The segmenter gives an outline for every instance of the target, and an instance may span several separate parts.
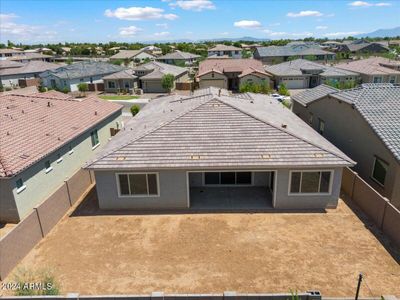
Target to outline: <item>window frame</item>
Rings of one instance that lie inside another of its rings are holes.
[[[333,180],[334,178],[335,170],[333,169],[313,169],[311,170],[307,169],[305,170],[291,170],[289,171],[288,192],[288,196],[328,196],[332,195]],[[319,192],[315,193],[301,193],[302,183],[302,173],[305,172],[319,172],[320,176],[318,190],[320,190],[321,180],[323,171],[324,172],[330,172],[330,177],[329,188],[327,193],[323,192],[323,193]],[[300,192],[296,193],[291,192],[292,178],[292,173],[297,173],[299,172],[301,173],[300,178],[300,182],[299,191]]]
[[[323,119],[319,118],[318,119],[318,133],[323,136],[325,132],[325,121]],[[324,125],[322,126],[323,128],[321,133],[321,127],[322,123]]]
[[[51,162],[50,160],[46,160],[44,164],[45,164],[45,172],[46,174],[52,171],[53,169],[52,165],[51,167]],[[47,168],[46,169],[46,164],[49,163],[49,167]]]
[[[159,173],[157,172],[116,172],[115,175],[117,187],[118,197],[121,198],[143,198],[160,197],[160,188]],[[148,179],[147,175],[150,175],[148,174],[152,174],[156,175],[157,187],[157,194],[137,194],[135,195],[130,193],[129,195],[122,195],[121,192],[120,184],[119,175],[127,175],[128,177],[128,184],[129,190],[130,192],[130,188],[129,175],[146,175],[147,192],[149,192]]]
[[[254,172],[250,171],[206,171],[202,172],[202,185],[206,187],[245,187],[254,186]],[[233,184],[222,184],[221,181],[221,173],[235,173],[235,183]],[[206,184],[205,181],[206,173],[219,173],[219,184]],[[250,173],[251,178],[250,179],[250,184],[237,184],[237,173]]]
[[[25,190],[26,189],[26,185],[23,180],[22,178],[18,178],[15,183],[16,189],[16,193],[18,194]],[[18,182],[21,181],[22,184],[19,188],[18,186]]]
[[[388,162],[376,155],[374,155],[374,159],[371,172],[371,176],[370,176],[373,181],[377,184],[382,187],[385,187],[385,183],[388,171],[390,165]],[[386,172],[384,182],[383,184],[377,179],[374,177],[374,172],[377,159],[378,160],[382,162]],[[386,168],[385,166],[386,164]]]
[[[92,150],[96,149],[100,144],[100,140],[99,136],[98,131],[99,130],[95,129],[90,132],[91,141],[92,149]],[[93,136],[96,135],[97,143],[98,144],[93,145]]]

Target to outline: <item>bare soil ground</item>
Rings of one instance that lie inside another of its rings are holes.
[[[93,192],[78,208],[72,216],[65,217],[44,240],[35,247],[19,266],[36,270],[45,268],[53,271],[57,279],[62,285],[62,293],[77,292],[84,294],[139,294],[160,291],[167,293],[215,293],[230,290],[241,292],[288,292],[290,288],[302,291],[313,289],[320,290],[324,296],[354,296],[358,273],[362,272],[366,276],[361,291],[361,296],[376,296],[384,294],[400,295],[400,281],[399,250],[392,245],[369,223],[360,221],[356,208],[350,208],[342,199],[337,210],[329,210],[325,213],[252,213],[178,214],[141,214],[105,213],[97,210]],[[5,281],[13,280],[12,273]]]

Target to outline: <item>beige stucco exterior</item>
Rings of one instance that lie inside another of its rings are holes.
[[[223,74],[222,74],[215,72],[210,72],[199,77],[199,87],[201,88],[214,87],[228,89],[228,78]]]

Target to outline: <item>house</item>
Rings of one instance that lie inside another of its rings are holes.
[[[101,83],[103,82],[102,78],[107,75],[118,72],[125,69],[124,67],[104,62],[96,61],[83,61],[60,67],[53,70],[49,70],[40,74],[40,78],[41,78],[44,86],[54,88],[63,89],[67,89],[70,91],[78,91],[78,85],[81,83]]]
[[[110,57],[110,61],[114,61],[123,60],[124,65],[128,67],[132,67],[146,60],[154,60],[155,56],[147,52],[143,49],[139,49],[141,50],[121,50],[116,54]]]
[[[366,59],[358,60],[353,61],[336,65],[336,69],[337,68],[350,71],[359,73],[363,83],[400,83],[400,61],[392,60],[380,57],[371,57]]]
[[[217,87],[235,91],[239,90],[241,84],[250,83],[271,85],[271,75],[265,71],[261,62],[254,59],[235,59],[230,58],[226,59],[208,59],[199,63],[199,70],[196,78],[199,83],[200,88],[213,87]]]
[[[11,87],[35,85],[39,85],[40,81],[39,75],[43,72],[48,70],[52,70],[61,67],[58,64],[41,61],[31,61],[25,64],[13,61],[6,60],[4,61],[0,61],[0,85],[4,87]]]
[[[363,53],[384,53],[389,51],[389,49],[388,45],[383,45],[382,43],[378,42],[369,42],[365,40],[352,40],[350,41],[345,41],[339,45],[333,50],[336,52],[345,52],[354,54]]]
[[[135,74],[135,71],[132,69],[127,69],[118,72],[107,75],[103,77],[104,87],[104,91],[108,93],[115,93],[123,91],[127,91],[132,93],[138,86],[138,78]]]
[[[364,84],[358,88],[339,91],[327,86],[319,86],[292,96],[293,106],[293,111],[351,158],[358,163],[354,168],[362,178],[381,194],[389,199],[396,207],[400,208],[400,97],[400,87],[389,84]]]
[[[221,44],[219,44],[207,50],[208,54],[208,57],[214,57],[227,56],[231,58],[236,58],[234,59],[242,58],[242,49],[234,46],[232,46]]]
[[[162,55],[162,49],[158,47],[153,45],[148,45],[150,46],[146,46],[142,49],[148,53],[152,54],[154,56],[158,56]]]
[[[321,61],[326,61],[335,59],[335,54],[322,49],[319,45],[315,44],[310,44],[302,43],[304,44],[295,43],[293,44],[289,44],[285,46],[279,46],[257,47],[253,55],[255,59],[261,60],[264,64],[274,64],[287,61],[291,59],[300,58],[306,58],[311,57],[316,60]]]
[[[296,60],[284,62],[279,64],[265,66],[265,71],[273,75],[274,82],[276,87],[283,83],[288,89],[301,89],[313,87],[326,82],[339,83],[337,82],[354,83],[359,79],[359,74],[355,72],[336,68],[332,66],[326,65],[303,59],[296,59]]]
[[[135,75],[139,77],[139,87],[146,93],[164,93],[168,91],[162,87],[162,79],[164,75],[168,74],[172,74],[174,77],[174,86],[171,90],[175,89],[176,82],[189,82],[188,69],[168,64],[153,61],[142,65],[140,65],[134,68],[135,72]]]
[[[126,124],[126,128],[117,135],[95,159],[87,163],[85,168],[94,172],[97,185],[98,202],[101,209],[226,209],[320,209],[336,207],[340,191],[342,171],[343,167],[352,166],[354,162],[289,110],[269,96],[249,93],[231,96],[227,90],[212,88],[198,90],[190,96],[172,95],[154,99]]]
[[[4,49],[0,49],[0,60],[6,60],[4,59],[14,58],[19,56],[23,56],[24,54],[25,53],[21,50],[5,48]]]
[[[54,61],[54,57],[52,55],[48,55],[37,52],[23,52],[23,54],[17,55],[10,57],[9,57],[6,59],[11,60],[24,63],[31,61],[39,61],[50,62]]]
[[[191,66],[202,56],[194,54],[177,50],[176,51],[169,53],[166,54],[157,58],[156,60],[167,64],[170,64],[182,66]]]
[[[94,96],[77,99],[62,93],[51,91],[51,92],[26,95],[6,95],[0,96],[0,135],[1,139],[0,156],[0,222],[18,222],[26,216],[35,207],[56,191],[60,186],[64,184],[64,180],[71,176],[82,167],[83,163],[88,160],[106,144],[111,136],[111,128],[121,128],[121,112],[122,106],[102,100]]]

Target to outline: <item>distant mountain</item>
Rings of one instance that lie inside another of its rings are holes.
[[[222,38],[224,37],[218,38],[207,39],[195,40],[188,39],[164,40],[154,40],[142,41],[140,42],[146,44],[163,43],[196,43],[208,41],[212,42],[223,41],[235,42],[240,41],[256,42],[269,41],[269,39],[256,38],[252,37],[244,36],[246,37],[234,38]]]
[[[222,38],[206,39],[202,41],[228,41],[232,42],[243,41],[257,42],[268,41],[271,39],[261,38],[257,38],[246,36],[245,37],[235,38]]]
[[[380,37],[395,37],[400,36],[400,26],[398,27],[397,27],[389,29],[381,29],[374,31],[370,33],[366,33],[353,36],[357,38],[369,37],[373,38]]]

